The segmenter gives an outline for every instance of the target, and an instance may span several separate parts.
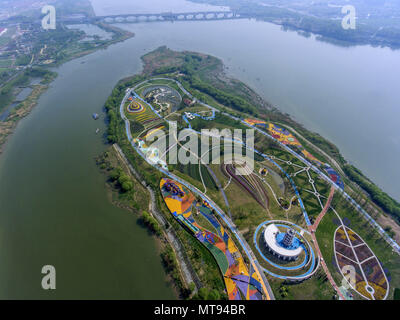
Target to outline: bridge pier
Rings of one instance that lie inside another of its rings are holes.
[[[238,19],[243,17],[235,12],[231,11],[212,11],[208,12],[197,12],[175,13],[169,12],[165,13],[149,14],[133,14],[117,15],[101,16],[93,18],[93,20],[98,21],[103,21],[107,23],[113,23],[120,22],[131,23],[161,21],[196,21],[219,20]]]

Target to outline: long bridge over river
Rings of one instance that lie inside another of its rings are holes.
[[[175,13],[171,12],[161,13],[140,13],[126,14],[112,15],[89,17],[74,19],[60,19],[64,22],[79,23],[77,22],[87,23],[97,21],[97,22],[116,23],[127,23],[158,22],[167,21],[171,22],[176,21],[200,21],[223,20],[228,20],[246,18],[250,18],[244,15],[231,11],[204,11],[202,12],[193,12]]]

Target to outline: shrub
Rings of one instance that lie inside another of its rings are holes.
[[[125,192],[127,192],[133,189],[133,185],[131,181],[126,181],[122,183],[121,186],[122,190]]]

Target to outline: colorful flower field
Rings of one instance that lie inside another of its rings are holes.
[[[310,161],[314,163],[318,166],[323,166],[323,163],[314,156],[304,148],[295,136],[286,129],[280,127],[272,123],[268,123],[268,130],[271,135],[280,142],[285,145],[289,145],[298,147],[305,158]],[[344,185],[342,180],[338,173],[329,166],[325,164],[325,169],[332,181],[336,183],[340,188],[344,189]],[[267,122],[255,119],[245,119],[244,121],[248,124],[252,126],[260,126],[267,127]]]
[[[262,290],[260,280],[258,276],[252,268],[248,269],[239,250],[229,235],[214,215],[210,206],[205,202],[200,203],[196,201],[195,196],[181,184],[171,179],[164,178],[160,182],[160,188],[165,202],[170,211],[177,221],[183,226],[211,252],[217,263],[223,276],[229,300],[262,300]],[[201,226],[196,222],[195,217],[192,213],[193,209],[207,219],[215,229],[216,233],[207,230]]]
[[[130,97],[128,104],[126,108],[127,114],[129,118],[142,124],[146,128],[155,127],[153,126],[159,125],[162,121],[151,109],[145,105],[145,103],[136,98]]]
[[[389,289],[389,284],[387,278],[379,261],[377,258],[360,236],[350,229],[341,225],[336,231],[334,237],[335,241],[335,256],[337,265],[342,275],[345,277],[342,270],[347,266],[354,267],[355,273],[355,280],[352,288],[357,291],[363,297],[370,300],[381,300],[386,299]]]
[[[267,123],[265,121],[254,119],[244,119],[244,121],[248,124],[252,126],[260,126],[265,128],[267,127]]]
[[[269,123],[269,127],[268,128],[269,132],[272,136],[283,144],[288,145],[302,147],[302,146],[296,137],[295,137],[287,130],[276,125],[272,123]]]
[[[303,149],[302,148],[301,152],[306,159],[313,162],[319,166],[323,165],[322,164],[322,162],[320,161],[309,152],[307,150]]]
[[[344,189],[344,184],[339,174],[334,170],[330,167],[329,166],[325,166],[325,170],[328,174],[332,181],[336,183],[341,189]]]

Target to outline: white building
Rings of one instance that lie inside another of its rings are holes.
[[[294,236],[295,232],[290,228],[287,233],[281,232],[275,224],[271,224],[266,227],[264,234],[264,243],[268,251],[280,259],[288,261],[292,261],[296,260],[303,250],[302,246],[300,246],[300,241]]]

